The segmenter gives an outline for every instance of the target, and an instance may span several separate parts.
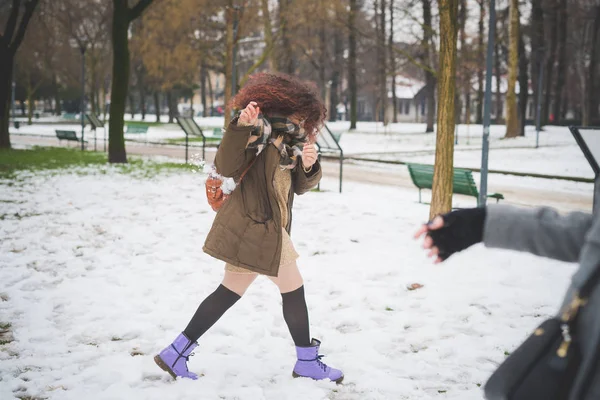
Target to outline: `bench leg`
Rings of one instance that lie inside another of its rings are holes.
[[[423,202],[421,200],[421,188],[419,188],[419,203]]]

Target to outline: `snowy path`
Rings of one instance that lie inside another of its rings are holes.
[[[523,177],[518,178],[497,174],[490,174],[488,178],[488,193],[499,192],[504,194],[506,199],[503,203],[528,206],[535,205],[546,205],[565,212],[578,210],[586,211],[591,209],[593,188],[593,184]],[[414,200],[418,199],[418,191],[411,182],[410,177],[405,166],[367,163],[353,163],[347,161],[344,165],[344,182],[350,181],[402,187],[414,190]],[[132,154],[148,156],[165,156],[182,159],[186,156],[184,147],[166,146],[153,146],[131,143],[127,143],[128,154]],[[50,146],[59,146],[58,141],[54,138],[33,137],[13,135],[11,139],[14,145],[24,147],[37,145]],[[335,162],[323,162],[326,176],[336,179],[339,177],[339,164]],[[467,207],[476,205],[475,198],[455,195],[455,206]],[[554,166],[569,165],[573,163],[581,164],[580,156],[571,154],[572,161],[549,163],[544,159],[545,163]],[[529,153],[520,153],[521,159],[515,160],[514,165],[518,165],[523,162],[528,162]],[[206,162],[212,162],[214,155],[214,148],[206,150]],[[337,190],[337,183],[324,187],[328,190]],[[479,185],[480,178],[478,173],[474,173],[475,182]],[[424,201],[428,201],[429,191],[423,191]],[[190,155],[199,153],[199,149],[190,149]],[[87,146],[93,150],[93,142]],[[100,142],[97,149],[102,149]],[[413,160],[417,162],[425,160]]]
[[[441,265],[432,265],[411,238],[416,226],[427,217],[428,206],[416,204],[416,190],[347,182],[343,195],[333,192],[311,193],[297,200],[293,235],[305,281],[314,337],[322,338],[326,362],[345,370],[345,385],[291,378],[295,352],[281,314],[281,298],[269,280],[259,279],[246,295],[200,342],[190,368],[206,375],[198,381],[173,381],[153,364],[152,356],[184,327],[200,300],[217,286],[223,265],[202,253],[201,247],[214,215],[204,200],[202,177],[194,174],[161,175],[150,181],[117,174],[109,169],[107,174],[34,176],[0,189],[0,299],[0,322],[11,324],[16,341],[0,347],[0,398],[24,397],[56,399],[361,399],[482,399],[480,386],[494,368],[541,320],[555,311],[574,266],[530,256],[475,247]],[[404,288],[415,281],[426,286],[413,292]],[[323,186],[335,189],[336,181],[328,179]]]

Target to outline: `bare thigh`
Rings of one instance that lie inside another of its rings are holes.
[[[297,265],[295,261],[292,261],[290,264],[280,267],[278,277],[269,277],[270,280],[277,285],[281,293],[286,293],[291,292],[299,288],[303,285],[303,279]]]
[[[238,273],[229,271],[225,271],[224,277],[222,283],[223,286],[241,296],[242,296],[258,275],[257,273]]]

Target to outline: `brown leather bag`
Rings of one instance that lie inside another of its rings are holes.
[[[215,212],[219,211],[219,210],[225,202],[230,196],[230,194],[225,194],[222,189],[223,180],[221,177],[209,176],[206,181],[205,186],[206,190],[207,198],[209,204]],[[241,183],[244,177],[253,165],[255,161],[253,161],[246,169],[241,175],[236,187]]]

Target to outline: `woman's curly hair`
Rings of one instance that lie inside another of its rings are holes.
[[[244,109],[251,101],[255,101],[260,108],[261,112],[267,116],[274,114],[279,114],[287,117],[294,116],[304,121],[304,129],[311,138],[316,137],[326,118],[327,109],[321,100],[316,85],[308,81],[304,81],[293,76],[281,73],[258,73],[251,76],[246,84],[231,100],[231,106],[237,110]]]

